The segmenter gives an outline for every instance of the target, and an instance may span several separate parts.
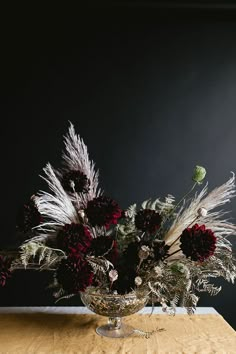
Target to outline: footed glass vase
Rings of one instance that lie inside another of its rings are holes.
[[[97,334],[108,337],[117,338],[123,338],[129,336],[134,333],[135,329],[131,326],[125,324],[122,320],[123,317],[134,314],[140,310],[146,305],[148,301],[148,297],[147,293],[135,292],[134,291],[128,294],[123,295],[102,293],[99,289],[93,288],[87,288],[85,291],[80,293],[81,299],[83,303],[88,309],[97,314],[108,317],[108,323],[101,326],[96,329]]]

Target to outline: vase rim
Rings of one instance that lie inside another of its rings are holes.
[[[90,287],[85,290],[85,291],[79,293],[85,293],[89,294],[89,296],[99,297],[114,298],[134,298],[142,296],[148,297],[148,292],[142,291],[136,291],[134,290],[126,294],[117,294],[105,293],[100,293],[98,292],[99,288],[92,288]]]

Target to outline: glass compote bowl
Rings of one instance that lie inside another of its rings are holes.
[[[90,287],[85,290],[85,291],[80,293],[81,299],[85,306],[96,314],[108,317],[108,323],[97,328],[96,331],[98,335],[109,337],[117,338],[126,337],[130,335],[135,331],[133,327],[127,325],[122,322],[122,317],[130,315],[135,313],[142,309],[146,305],[148,301],[148,294],[142,292],[134,291],[124,295],[103,293],[99,289]]]

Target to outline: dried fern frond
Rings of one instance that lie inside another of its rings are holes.
[[[224,217],[225,212],[219,211],[215,212],[211,212],[213,209],[223,205],[230,201],[235,195],[235,175],[233,174],[231,178],[225,183],[219,187],[216,188],[211,192],[207,195],[207,184],[198,195],[197,192],[194,197],[188,206],[183,207],[176,217],[172,225],[167,233],[164,238],[167,243],[169,244],[176,240],[181,234],[184,229],[193,223],[196,219],[198,215],[198,210],[201,208],[205,208],[208,212],[207,216],[203,220],[205,225],[213,230],[218,231],[219,234],[232,234],[235,230],[233,224],[228,222],[224,219],[220,220],[220,218]],[[175,243],[175,249],[177,246]]]
[[[164,201],[158,198],[155,200],[154,201],[150,199],[143,202],[141,206],[142,206],[142,209],[148,209],[155,210],[162,214],[166,214],[172,211],[174,207],[175,198],[171,195],[170,194],[165,197]]]
[[[133,204],[131,205],[130,205],[126,211],[126,213],[127,217],[128,217],[133,220],[134,220],[135,216],[137,212],[137,204]]]
[[[98,184],[99,172],[95,170],[95,166],[94,162],[90,160],[88,154],[87,147],[84,143],[83,139],[75,133],[74,125],[70,122],[69,133],[64,137],[65,149],[62,156],[64,165],[66,170],[78,170],[85,174],[89,181],[90,185],[89,192],[85,194],[78,196],[82,203],[83,203],[86,208],[86,202],[97,197],[101,194],[101,190],[99,189]]]
[[[54,293],[54,297],[58,299],[54,302],[57,303],[62,300],[65,299],[69,299],[75,296],[75,294],[72,294],[61,296],[62,291],[63,292],[62,288],[61,291],[55,292]]]
[[[21,262],[26,269],[28,265],[30,260],[35,259],[37,256],[37,262],[39,266],[40,264],[40,269],[51,269],[51,268],[56,266],[63,258],[66,258],[66,255],[62,250],[58,249],[51,248],[46,246],[42,243],[39,243],[32,241],[23,244],[20,248],[20,258]]]
[[[105,274],[110,268],[114,268],[113,264],[111,262],[104,258],[95,257],[87,256],[86,258],[88,262],[91,266],[95,275],[97,272],[101,272]]]
[[[39,195],[35,197],[35,202],[39,211],[48,221],[43,223],[36,227],[36,229],[42,232],[45,232],[45,238],[47,237],[48,233],[55,232],[61,227],[66,224],[75,223],[80,223],[79,219],[78,214],[70,198],[63,188],[51,165],[48,163],[44,170],[46,177],[42,177],[47,183],[52,193],[40,191]],[[43,238],[43,233],[40,237]]]

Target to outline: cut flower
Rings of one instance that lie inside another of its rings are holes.
[[[104,196],[100,196],[100,197],[94,199],[88,202],[87,209],[86,207],[85,212],[91,225],[94,226],[104,226],[108,229],[111,224],[117,224],[118,220],[121,216],[122,215],[122,211],[117,202],[112,199],[109,198]]]
[[[153,210],[149,209],[143,209],[138,212],[135,218],[135,224],[137,228],[138,229],[144,232],[149,232],[147,233],[153,234],[160,228],[162,219],[161,215],[157,212]]]
[[[195,224],[193,227],[185,229],[182,234],[180,238],[180,243],[181,241],[180,247],[185,256],[190,258],[194,261],[203,261],[213,255],[215,251],[216,247],[216,237],[211,229],[206,229],[205,225],[201,225]]]

